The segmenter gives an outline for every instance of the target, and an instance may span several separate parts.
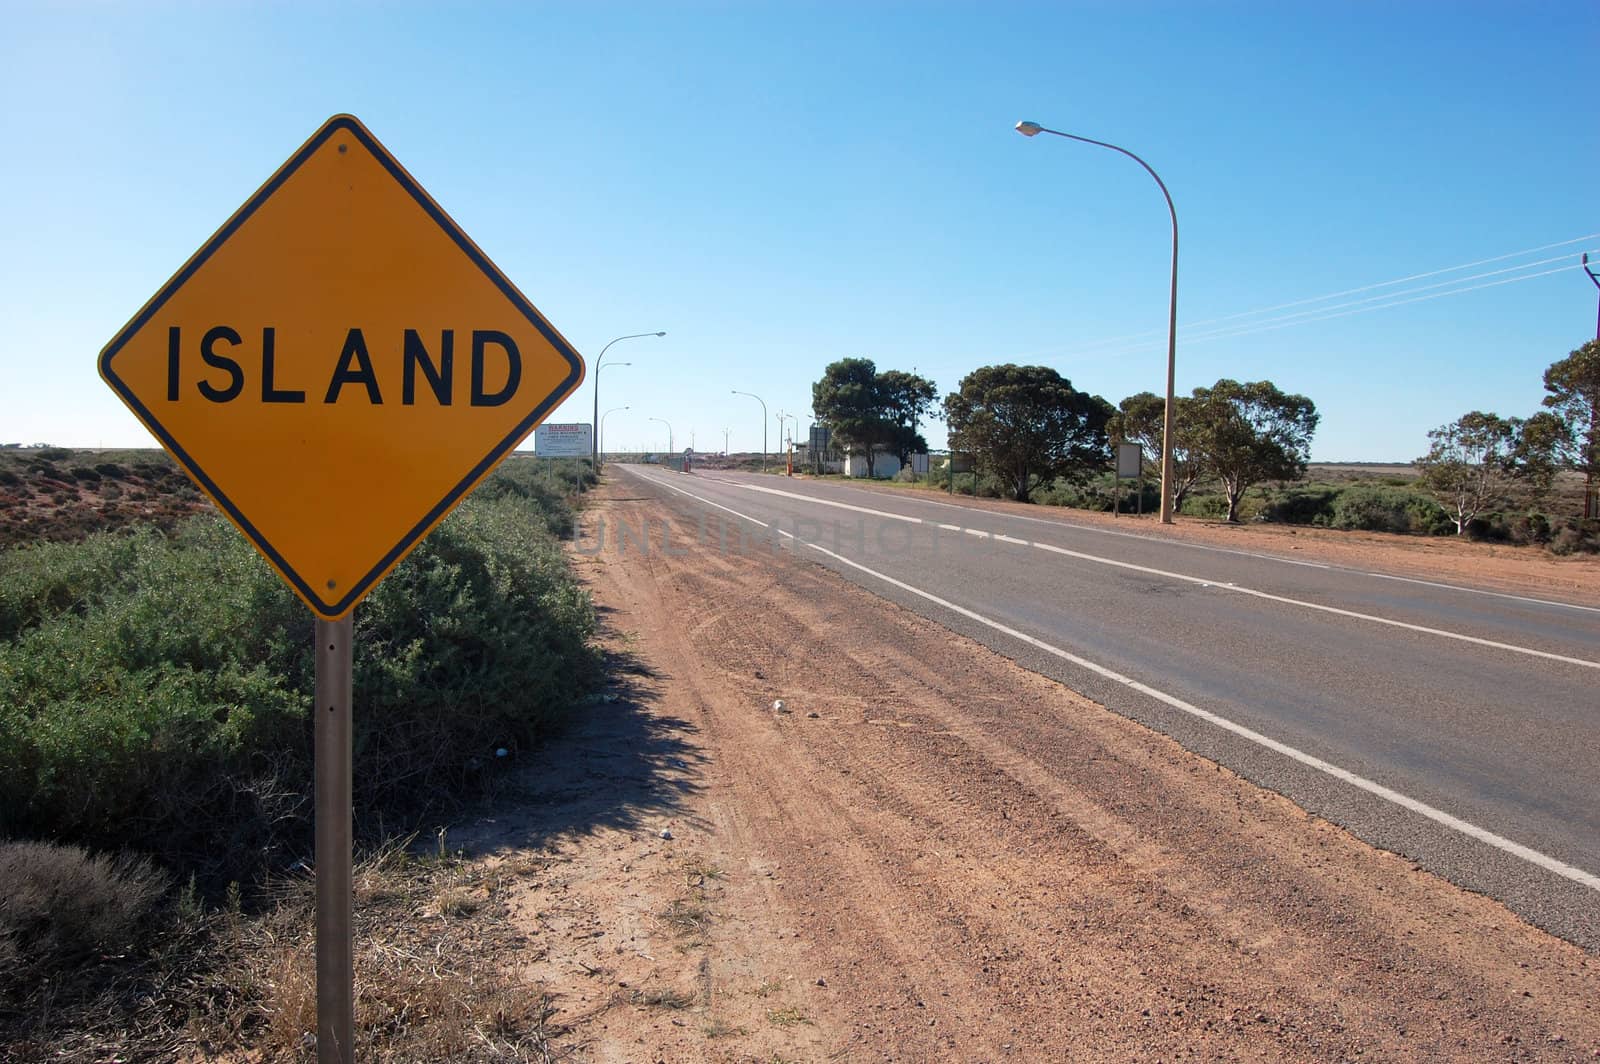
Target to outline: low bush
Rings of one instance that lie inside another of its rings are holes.
[[[1282,488],[1269,492],[1264,499],[1258,515],[1260,519],[1277,523],[1303,525],[1326,526],[1333,521],[1335,500],[1341,495],[1341,488],[1332,485],[1314,484]]]
[[[1190,494],[1184,501],[1181,511],[1184,515],[1212,519],[1224,519],[1227,515],[1227,500],[1224,495],[1208,494]]]
[[[1546,548],[1558,556],[1567,556],[1577,553],[1600,554],[1600,521],[1569,519],[1552,535]]]
[[[0,996],[12,996],[48,980],[70,975],[91,955],[122,955],[137,948],[158,930],[157,910],[171,887],[171,877],[140,857],[94,855],[78,847],[26,841],[0,843],[0,978]]]
[[[51,838],[113,851],[128,846],[157,855],[169,867],[196,870],[213,887],[305,852],[309,838],[310,752],[309,698],[314,684],[310,614],[232,528],[214,515],[186,520],[171,537],[152,531],[96,536],[78,544],[40,544],[0,554],[0,837]],[[527,746],[588,690],[599,670],[588,641],[595,620],[587,596],[571,577],[552,531],[571,525],[564,499],[529,490],[559,472],[515,470],[509,485],[497,473],[379,586],[355,613],[354,780],[358,817],[394,820],[459,796],[488,781],[496,749]]]
[[[510,497],[524,500],[541,513],[546,528],[551,534],[560,538],[570,537],[573,531],[573,517],[566,500],[572,493],[592,487],[598,482],[590,461],[581,459],[543,459],[522,455],[513,455],[476,489],[473,497],[486,500]]]
[[[1088,509],[1110,509],[1108,497],[1104,502],[1098,498],[1093,498],[1080,486],[1063,479],[1057,479],[1047,484],[1040,484],[1033,487],[1030,493],[1031,500],[1036,504],[1050,506],[1061,506]]]
[[[1430,497],[1408,489],[1384,485],[1357,484],[1344,488],[1333,501],[1330,526],[1336,529],[1386,532],[1406,534],[1431,535],[1454,531],[1453,524],[1440,506]]]
[[[994,474],[984,473],[979,475],[976,493],[977,497],[1008,499],[1013,497],[1012,487]]]

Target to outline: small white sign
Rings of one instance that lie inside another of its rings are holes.
[[[1116,444],[1116,474],[1118,478],[1136,479],[1141,476],[1142,454],[1142,448],[1138,443],[1120,442]]]
[[[593,445],[592,426],[587,423],[569,423],[561,424],[545,423],[535,428],[534,441],[535,454],[540,457],[589,457],[592,453]]]

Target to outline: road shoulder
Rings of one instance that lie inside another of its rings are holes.
[[[480,827],[479,846],[498,860],[536,840],[550,873],[524,878],[515,901],[529,944],[512,962],[531,986],[553,995],[568,1047],[591,1060],[1499,1059],[1570,1060],[1600,1055],[1600,966],[1593,957],[1522,922],[1497,902],[1461,890],[978,645],[882,600],[787,552],[617,550],[574,557],[600,608],[619,679],[585,721],[534,766],[532,802]],[[583,519],[658,531],[673,510],[618,484],[604,486]]]

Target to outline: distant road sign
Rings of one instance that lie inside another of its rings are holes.
[[[98,359],[102,377],[316,614],[330,620],[342,617],[581,381],[585,368],[578,354],[356,118],[343,114],[330,119],[277,171],[108,344]]]
[[[975,468],[973,456],[966,454],[960,454],[952,453],[949,457],[950,468],[951,473],[972,472]]]
[[[1116,477],[1121,478],[1139,478],[1142,471],[1142,450],[1140,444],[1127,442],[1120,442],[1115,445],[1116,449]]]
[[[534,436],[535,453],[540,457],[591,457],[593,436],[592,426],[587,423],[546,423],[537,427]]]

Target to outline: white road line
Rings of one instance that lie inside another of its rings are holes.
[[[1600,614],[1600,607],[1512,594],[1484,589],[1375,572],[1344,566],[1309,562],[1273,554],[1200,544],[1169,538],[1082,525],[1070,521],[993,511],[933,499],[905,498],[906,502],[958,510],[968,513],[987,513],[1003,519],[1037,523],[1070,530],[1138,540],[1148,543],[1254,558],[1288,565],[1346,572],[1388,580],[1418,584],[1456,592],[1507,599],[1533,605]],[[752,490],[775,490],[758,488],[738,481],[707,477],[716,482]],[[815,496],[795,495],[813,501],[825,501]]]
[[[1465,588],[1458,585],[1369,571],[1362,571],[1364,575],[1386,580],[1416,584],[1454,591],[1465,591],[1477,594],[1531,604],[1558,607],[1585,612],[1600,613],[1600,608],[1577,604],[1561,602],[1480,589]]]
[[[774,528],[781,535],[874,578],[1135,691],[1394,804],[1483,843],[1594,890],[1600,891],[1600,877],[1499,835],[1202,708],[914,586],[884,574],[760,520],[653,477],[645,479],[764,528]]]
[[[1046,543],[1021,539],[993,532],[986,532],[969,528],[962,531],[999,542],[1027,546],[1075,559],[1226,591],[1288,605],[1549,660],[1600,670],[1600,661],[1578,658],[1341,608],[1278,595],[1237,584],[1217,581],[1091,554]],[[723,481],[728,484],[749,490],[916,524],[944,526],[924,519],[762,486]]]

